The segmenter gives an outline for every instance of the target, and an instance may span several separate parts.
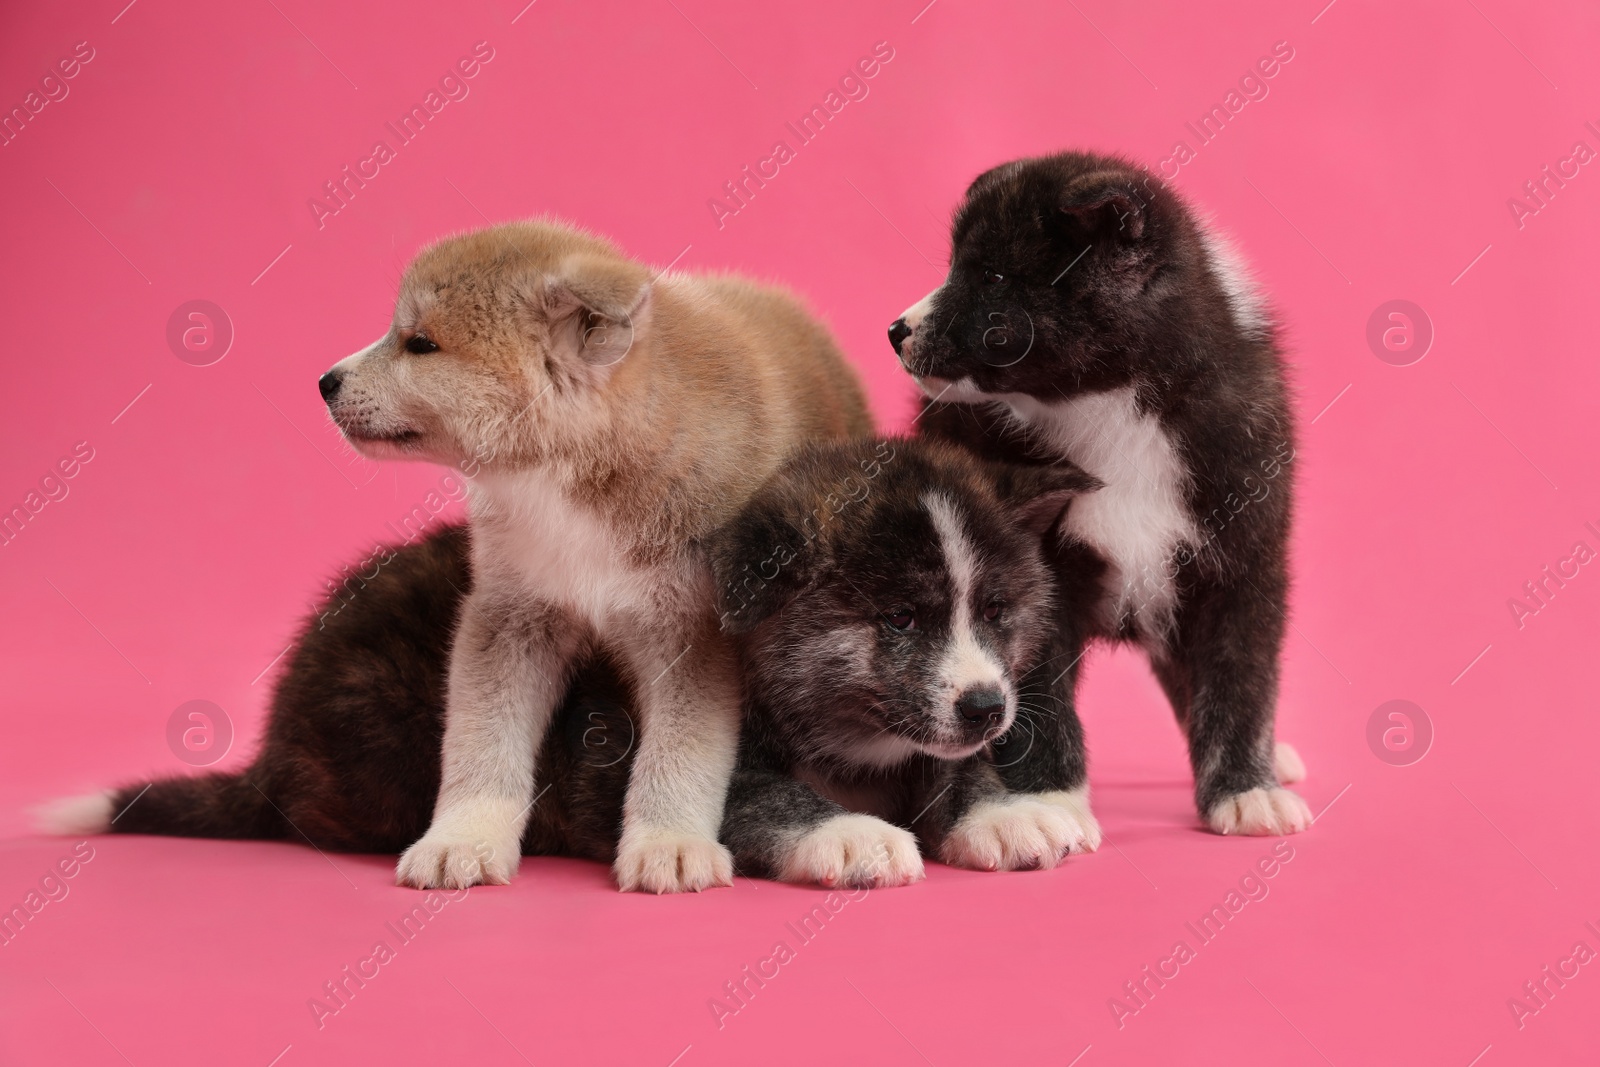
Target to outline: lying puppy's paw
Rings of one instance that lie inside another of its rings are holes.
[[[907,885],[924,879],[924,868],[915,838],[910,832],[873,816],[847,813],[828,819],[799,839],[786,858],[778,875],[782,881],[858,888],[881,888]]]
[[[1102,832],[1090,808],[1088,785],[1075,790],[1029,794],[1030,798],[1061,808],[1076,828],[1075,838],[1069,843],[1068,852],[1092,852],[1097,850],[1102,840]]]
[[[1224,798],[1207,813],[1206,820],[1212,830],[1222,834],[1237,834],[1259,836],[1279,836],[1305,831],[1313,821],[1310,809],[1302,798],[1288,790],[1274,787],[1253,789]]]
[[[1304,780],[1307,774],[1305,765],[1294,748],[1285,742],[1276,742],[1274,749],[1274,770],[1280,784],[1292,784]]]
[[[520,849],[515,842],[494,847],[482,836],[472,836],[451,832],[430,830],[401,856],[396,871],[396,884],[422,889],[443,888],[458,889],[480,884],[508,885],[520,862]]]
[[[1059,804],[1046,802],[1032,796],[1019,796],[975,804],[959,821],[940,846],[940,859],[950,865],[988,871],[1054,867],[1076,844],[1081,850],[1085,832],[1075,815]]]
[[[730,852],[714,840],[695,834],[665,830],[649,830],[638,833],[624,833],[613,868],[614,874],[622,891],[643,891],[656,893],[695,892],[714,886],[732,885],[733,866]]]

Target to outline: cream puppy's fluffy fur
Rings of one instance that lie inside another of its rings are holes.
[[[421,459],[456,465],[468,475],[474,586],[462,609],[451,657],[441,788],[429,831],[399,860],[398,881],[421,888],[507,882],[516,870],[521,833],[537,794],[538,745],[576,662],[601,641],[624,662],[640,702],[641,735],[627,795],[615,874],[623,890],[691,891],[732,881],[731,859],[716,839],[739,736],[739,687],[732,650],[717,628],[710,570],[696,544],[737,511],[791,449],[808,440],[869,433],[871,426],[859,384],[826,331],[787,293],[733,278],[654,273],[597,237],[543,221],[503,225],[446,240],[421,252],[403,279],[392,325],[383,338],[333,367],[322,383],[331,414],[356,449],[373,458]]]

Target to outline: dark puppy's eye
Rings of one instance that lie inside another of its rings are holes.
[[[891,611],[885,614],[884,619],[892,628],[902,631],[915,630],[916,622],[915,612],[908,608]]]
[[[428,354],[438,350],[438,346],[424,334],[418,333],[411,336],[405,343],[406,350],[413,354]]]
[[[1004,605],[998,601],[991,601],[985,607],[983,611],[983,619],[988,622],[995,622],[1002,616]]]
[[[991,269],[985,269],[983,276],[984,285],[997,285],[1003,282],[1005,279],[1003,275]]]

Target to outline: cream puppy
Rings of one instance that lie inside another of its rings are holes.
[[[538,747],[576,661],[602,640],[621,660],[640,701],[641,734],[626,797],[615,874],[622,890],[685,891],[731,882],[731,858],[716,839],[738,742],[739,684],[731,645],[719,631],[711,573],[699,541],[734,515],[790,451],[806,441],[870,433],[871,423],[858,382],[826,331],[789,294],[729,277],[658,275],[598,238],[560,224],[539,221],[503,225],[448,239],[423,251],[406,271],[389,331],[374,344],[336,364],[319,383],[333,419],[355,448],[373,459],[423,459],[456,466],[468,476],[473,588],[463,603],[451,652],[441,786],[429,830],[398,862],[397,881],[420,888],[508,882],[517,868],[523,828],[538,798]]]

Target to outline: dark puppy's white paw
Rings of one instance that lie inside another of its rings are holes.
[[[1274,770],[1279,783],[1285,785],[1297,783],[1305,779],[1307,773],[1305,765],[1294,748],[1285,742],[1276,742],[1274,748]]]
[[[1311,825],[1312,815],[1306,802],[1296,794],[1286,789],[1274,787],[1253,789],[1224,798],[1207,813],[1206,822],[1213,831],[1224,835],[1281,836],[1304,831]]]
[[[697,892],[707,888],[732,885],[733,866],[731,853],[715,840],[693,833],[668,830],[648,830],[636,833],[624,833],[613,868],[620,889],[624,892],[639,891],[658,893]]]
[[[801,837],[791,850],[779,872],[782,881],[857,888],[883,888],[907,885],[922,880],[925,872],[915,837],[908,831],[871,815],[847,814],[830,818]]]
[[[1102,831],[1090,808],[1088,785],[1075,790],[1065,790],[1034,794],[1029,794],[1033,799],[1061,808],[1077,828],[1076,838],[1069,846],[1069,852],[1092,852],[1097,850],[1102,841]]]
[[[940,846],[940,859],[949,865],[988,871],[1051,868],[1069,852],[1085,848],[1085,829],[1076,813],[1061,805],[1029,796],[1012,796],[1004,799],[977,803],[963,816]]]

